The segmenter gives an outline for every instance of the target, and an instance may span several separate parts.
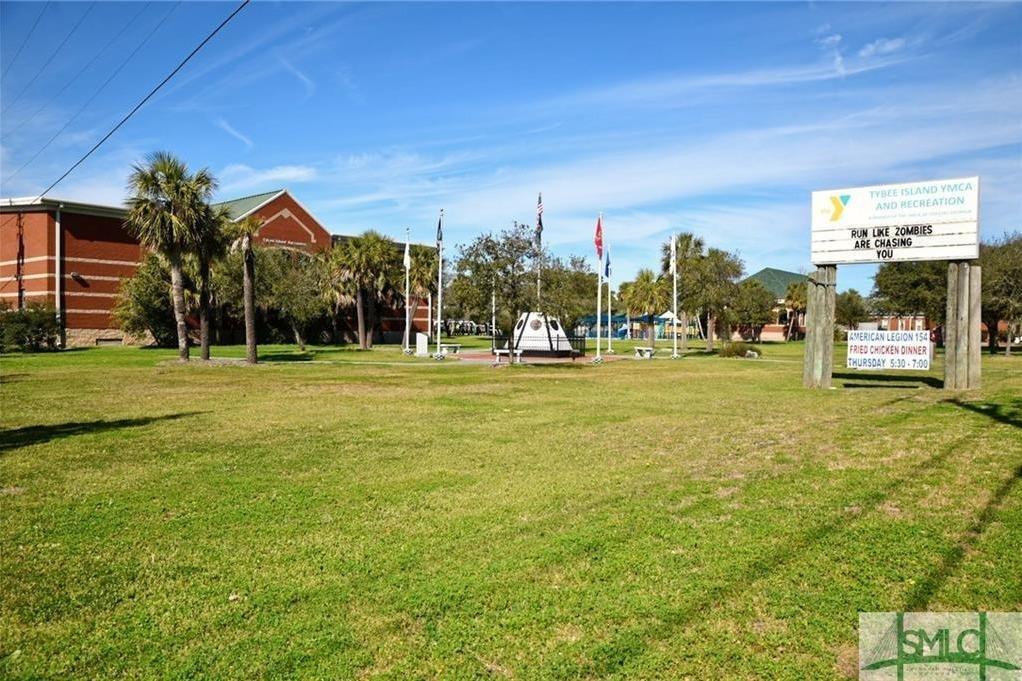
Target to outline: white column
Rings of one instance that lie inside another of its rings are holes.
[[[54,236],[55,244],[54,275],[54,304],[59,331],[60,343],[62,347],[66,344],[66,329],[63,317],[63,301],[62,297],[63,289],[63,252],[61,218],[61,209],[58,207],[55,213],[55,221]]]

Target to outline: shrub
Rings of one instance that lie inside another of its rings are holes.
[[[745,342],[738,341],[727,343],[720,351],[719,356],[732,358],[735,357],[744,358],[750,352],[754,352],[758,356],[762,356],[763,353],[761,347]]]
[[[60,327],[57,321],[56,311],[52,304],[29,303],[25,309],[11,309],[6,306],[0,309],[0,351],[20,350],[30,352],[57,348],[60,334]]]
[[[158,345],[164,347],[175,347],[177,342],[176,324],[170,295],[171,285],[169,269],[157,255],[151,253],[143,261],[133,277],[122,280],[118,297],[113,313],[120,328],[130,334],[141,337],[148,333],[152,335]]]

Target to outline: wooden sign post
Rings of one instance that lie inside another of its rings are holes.
[[[840,189],[812,192],[812,262],[818,267],[808,281],[803,383],[808,388],[830,388],[832,375],[836,273],[838,264],[949,260],[945,334],[945,389],[960,390],[980,387],[981,268],[969,262],[979,255],[979,177],[973,177],[925,182]]]
[[[965,261],[949,262],[944,344],[945,348],[944,389],[960,390],[980,388],[981,383],[981,341],[980,334],[981,312],[981,267]]]
[[[803,381],[804,386],[808,388],[830,388],[832,378],[834,322],[835,318],[836,265],[821,265],[809,277],[807,285],[807,305]]]

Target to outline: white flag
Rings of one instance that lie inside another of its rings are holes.
[[[676,235],[672,233],[671,238],[670,270],[670,275],[675,275],[677,272],[677,242]]]
[[[409,270],[411,266],[410,245],[406,239],[406,243],[404,253],[403,264],[405,269]]]

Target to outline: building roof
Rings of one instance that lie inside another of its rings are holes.
[[[0,212],[16,212],[34,209],[47,211],[60,209],[68,212],[107,217],[124,218],[127,214],[127,209],[122,206],[114,206],[88,203],[48,197],[22,197],[18,198],[0,198]]]
[[[788,287],[791,283],[807,281],[807,275],[767,267],[747,277],[744,281],[754,280],[759,282],[778,299],[783,299],[786,295]]]
[[[272,191],[248,196],[213,204],[216,207],[225,207],[229,215],[232,220],[237,220],[249,214],[285,192],[287,189],[278,189]]]

